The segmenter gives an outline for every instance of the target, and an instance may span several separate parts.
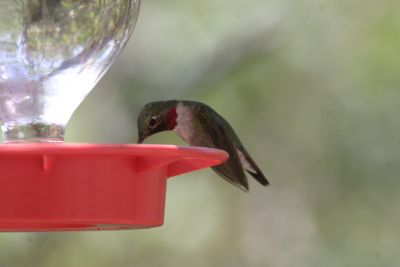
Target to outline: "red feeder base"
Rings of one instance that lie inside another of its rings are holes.
[[[224,151],[206,148],[188,147],[180,147],[168,145],[102,145],[80,144],[1,144],[0,149],[0,231],[52,231],[107,230],[130,229],[155,227],[163,225],[166,187],[167,178],[195,170],[220,164],[229,157]]]

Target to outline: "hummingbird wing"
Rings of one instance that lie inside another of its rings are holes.
[[[196,113],[204,133],[208,136],[208,141],[213,143],[214,147],[220,149],[225,150],[230,156],[229,160],[224,164],[212,168],[220,175],[220,176],[244,190],[248,192],[248,183],[246,175],[244,171],[248,172],[253,177],[261,184],[265,186],[270,184],[261,170],[244,147],[240,140],[231,126],[226,120],[211,108],[204,104],[198,106]]]
[[[244,191],[248,191],[249,188],[247,178],[238,153],[232,139],[221,124],[221,122],[228,124],[220,115],[206,105],[201,105],[196,112],[197,117],[204,134],[207,139],[208,143],[213,145],[213,147],[226,151],[230,156],[228,160],[223,164],[213,167],[213,169],[216,173],[229,182],[237,186]]]
[[[224,163],[224,164],[213,167],[213,170],[218,174],[229,182],[232,183],[240,188],[245,191],[249,191],[248,181],[238,154],[232,142],[229,141],[228,138],[229,137],[221,138],[225,134],[223,129],[224,128],[220,127],[219,131],[214,131],[213,135],[220,136],[220,139],[221,143],[217,143],[216,146],[218,148],[226,151],[230,156],[227,162]]]
[[[255,162],[241,143],[239,139],[238,139],[237,143],[239,143],[239,145],[237,149],[239,150],[239,155],[240,157],[245,170],[261,184],[264,186],[270,185],[267,179],[261,170]]]

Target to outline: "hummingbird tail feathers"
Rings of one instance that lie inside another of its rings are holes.
[[[269,182],[261,171],[257,172],[253,172],[248,170],[246,171],[253,177],[261,184],[264,186],[266,186],[270,184]]]
[[[251,157],[247,151],[242,147],[242,149],[237,151],[241,159],[244,169],[261,184],[265,186],[269,185],[269,182],[263,173],[255,162]]]

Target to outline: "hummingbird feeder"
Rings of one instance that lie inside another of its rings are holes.
[[[225,152],[214,149],[165,145],[134,145],[64,144],[65,126],[74,111],[106,71],[124,47],[132,33],[139,12],[139,0],[104,0],[100,1],[62,0],[5,0],[0,2],[0,119],[2,123],[3,142],[0,146],[0,231],[64,231],[129,229],[155,227],[163,224],[166,184],[167,178],[224,162],[228,157]]]

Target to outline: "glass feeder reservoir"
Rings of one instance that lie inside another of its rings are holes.
[[[0,5],[0,115],[4,144],[0,144],[0,231],[42,231],[126,229],[160,226],[163,222],[166,179],[172,176],[219,164],[228,158],[225,152],[213,149],[159,145],[123,145],[63,144],[65,126],[75,110],[107,70],[126,44],[132,33],[139,12],[139,0],[1,0]]]
[[[63,141],[65,126],[74,111],[85,97],[92,89],[125,45],[131,34],[138,15],[139,5],[139,0],[111,0],[93,1],[71,0],[5,0],[0,2],[0,118],[3,123],[3,132],[4,142],[25,142],[29,141],[56,142]]]

